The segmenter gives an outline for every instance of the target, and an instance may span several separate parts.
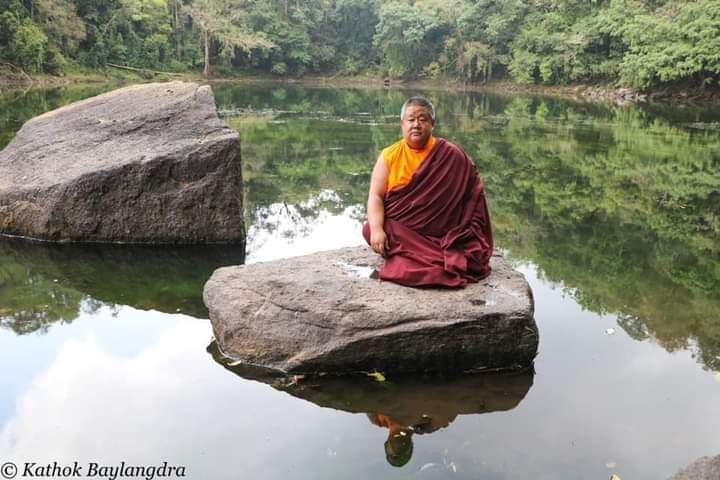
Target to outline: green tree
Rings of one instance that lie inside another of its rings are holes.
[[[332,15],[332,19],[335,36],[335,43],[338,54],[337,67],[341,73],[350,74],[355,74],[366,68],[375,66],[377,62],[377,54],[373,44],[373,37],[378,20],[376,0],[338,0],[335,4],[335,9]]]
[[[409,75],[418,75],[441,51],[446,35],[450,32],[452,16],[455,9],[454,2],[442,2],[431,0],[410,4],[404,1],[393,0],[382,5],[379,12],[379,21],[373,41],[376,48],[381,52],[383,65],[387,69],[391,76],[398,77]]]
[[[76,55],[80,44],[86,37],[86,26],[82,19],[78,16],[75,4],[73,0],[35,0],[36,20],[52,43],[66,56],[72,56]]]
[[[461,12],[456,24],[455,32],[447,41],[443,59],[449,73],[454,73],[466,81],[487,80],[491,79],[495,71],[503,75],[511,59],[510,52],[510,43],[518,31],[527,11],[525,2],[514,0],[499,2],[495,0],[483,0],[479,1],[463,1]]]
[[[9,46],[13,54],[16,63],[31,72],[41,72],[45,57],[47,47],[48,39],[41,29],[31,19],[27,18],[19,24],[12,37]]]
[[[257,33],[248,28],[245,23],[247,12],[248,2],[244,0],[230,0],[226,1],[214,0],[195,0],[192,4],[186,7],[186,11],[201,33],[204,63],[203,70],[203,76],[210,76],[210,57],[211,41],[215,40],[219,45],[219,51],[227,58],[231,58],[236,48],[249,52],[257,48],[272,49],[275,45],[261,32]]]
[[[680,3],[670,2],[653,12],[646,9],[622,26],[621,32],[628,49],[620,66],[620,81],[643,89],[683,79],[688,79],[700,85],[708,85],[720,76],[720,3],[714,0],[700,0]]]

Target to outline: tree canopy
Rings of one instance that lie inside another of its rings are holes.
[[[0,0],[0,60],[33,73],[61,73],[74,65],[103,69],[108,63],[181,72],[202,70],[206,74],[230,75],[243,72],[297,77],[307,73],[352,75],[366,74],[416,78],[450,78],[472,83],[504,78],[524,83],[557,84],[597,82],[614,83],[647,90],[682,81],[698,87],[717,86],[720,75],[720,3],[716,0],[505,0],[9,0]]]

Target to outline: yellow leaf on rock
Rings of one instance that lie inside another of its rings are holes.
[[[385,382],[386,380],[385,376],[380,372],[374,371],[367,374],[371,377],[376,381],[381,382]]]

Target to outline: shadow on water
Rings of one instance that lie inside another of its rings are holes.
[[[186,247],[83,244],[52,244],[0,237],[0,325],[21,334],[47,330],[52,323],[71,323],[82,311],[91,312],[105,305],[115,306],[124,305],[143,310],[156,310],[167,313],[180,313],[200,318],[207,318],[207,311],[202,301],[202,287],[216,267],[244,263],[244,248],[225,246]]]
[[[322,407],[357,414],[366,414],[370,423],[388,429],[388,437],[384,444],[386,459],[391,465],[402,466],[411,459],[413,448],[413,436],[430,434],[447,427],[460,415],[480,414],[512,410],[520,404],[533,385],[534,372],[530,369],[507,373],[493,372],[463,375],[454,377],[428,376],[403,376],[380,382],[374,380],[369,376],[354,376],[286,377],[276,371],[242,364],[227,363],[214,340],[206,349],[218,364],[242,378],[268,384],[279,390]]]

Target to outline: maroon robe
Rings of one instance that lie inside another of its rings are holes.
[[[443,139],[438,139],[436,145],[414,174],[409,184],[386,193],[384,201],[385,213],[384,229],[389,243],[384,264],[379,273],[379,278],[408,286],[442,286],[454,288],[464,287],[468,282],[476,282],[490,274],[489,262],[493,248],[492,232],[483,183],[473,162],[459,147]],[[370,244],[369,225],[365,224],[362,232],[366,240]]]

